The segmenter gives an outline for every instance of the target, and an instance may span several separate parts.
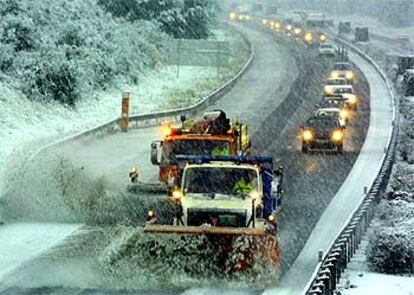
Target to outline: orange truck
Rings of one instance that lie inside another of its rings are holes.
[[[232,122],[227,118],[226,113],[221,110],[205,112],[202,117],[196,121],[183,117],[181,118],[182,126],[177,128],[177,127],[168,126],[168,132],[161,141],[154,141],[151,145],[151,161],[153,165],[159,166],[159,180],[161,184],[167,185],[168,188],[173,188],[179,186],[180,172],[182,169],[182,162],[178,163],[176,159],[177,155],[188,156],[204,155],[217,156],[225,156],[246,155],[250,147],[250,143],[247,133],[247,125],[236,120]]]

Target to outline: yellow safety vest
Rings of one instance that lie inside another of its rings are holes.
[[[238,194],[245,194],[249,193],[253,191],[253,182],[246,183],[243,177],[240,180],[236,182],[233,188],[233,193]]]

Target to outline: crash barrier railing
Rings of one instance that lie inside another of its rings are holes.
[[[304,295],[334,295],[341,276],[357,249],[374,215],[375,205],[379,202],[381,195],[385,190],[390,176],[396,152],[396,148],[398,133],[398,102],[394,96],[391,84],[385,74],[374,60],[359,49],[353,45],[339,38],[335,37],[336,42],[349,48],[356,53],[376,70],[386,84],[393,104],[393,126],[389,137],[385,154],[382,160],[381,168],[379,173],[369,188],[364,188],[364,197],[358,207],[350,217],[340,233],[331,245],[328,252],[321,256],[320,262],[307,286],[303,292]]]
[[[187,107],[144,114],[133,115],[129,116],[130,126],[134,127],[131,123],[135,122],[135,128],[138,127],[139,122],[147,122],[152,121],[156,125],[163,121],[170,120],[177,121],[182,114],[186,114],[193,115],[212,104],[231,90],[232,88],[249,68],[251,65],[254,58],[255,52],[254,46],[243,33],[239,32],[243,40],[248,46],[248,57],[238,73],[220,87],[204,97],[194,105]],[[67,142],[74,141],[91,135],[95,135],[102,132],[115,132],[119,130],[119,124],[122,117],[118,117],[95,127],[64,138],[46,145],[34,152],[30,157],[31,160],[40,153],[52,147],[58,146]]]

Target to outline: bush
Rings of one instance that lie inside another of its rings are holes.
[[[93,0],[78,1],[66,0],[46,0],[42,1],[20,0],[0,0],[0,14],[2,18],[0,25],[0,70],[19,85],[21,91],[31,99],[45,101],[55,100],[65,104],[74,106],[82,96],[90,96],[93,91],[106,88],[112,84],[135,84],[146,68],[155,67],[162,62],[163,51],[157,44],[166,36],[160,32],[158,21],[150,19],[132,22],[121,19],[115,19]]]
[[[413,233],[405,230],[404,228],[400,229],[394,228],[385,228],[374,233],[370,240],[367,254],[368,260],[370,264],[370,268],[374,271],[390,274],[395,274],[414,273],[414,250]]]
[[[146,20],[156,20],[160,25],[162,30],[166,33],[175,38],[186,38],[197,39],[206,38],[209,33],[209,24],[214,15],[217,8],[215,0],[154,0],[150,1],[146,0],[98,0],[98,3],[114,16],[123,18],[129,21]]]

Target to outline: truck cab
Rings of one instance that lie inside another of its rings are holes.
[[[181,161],[188,162],[183,171],[181,188],[173,192],[173,198],[179,205],[181,214],[176,221],[176,225],[191,226],[199,226],[206,225],[218,227],[243,228],[264,228],[268,218],[277,212],[281,205],[283,172],[281,168],[276,171],[272,171],[273,162],[271,157],[262,156],[252,157],[209,157],[180,157]]]
[[[250,142],[247,133],[247,125],[236,121],[231,123],[222,110],[206,112],[201,119],[194,121],[186,119],[182,120],[182,126],[178,128],[169,127],[168,131],[163,140],[153,142],[151,146],[151,161],[153,165],[159,166],[159,181],[170,188],[177,187],[180,181],[181,170],[176,159],[178,155],[189,156],[195,156],[199,155],[212,156],[233,156],[246,154],[250,146]]]

